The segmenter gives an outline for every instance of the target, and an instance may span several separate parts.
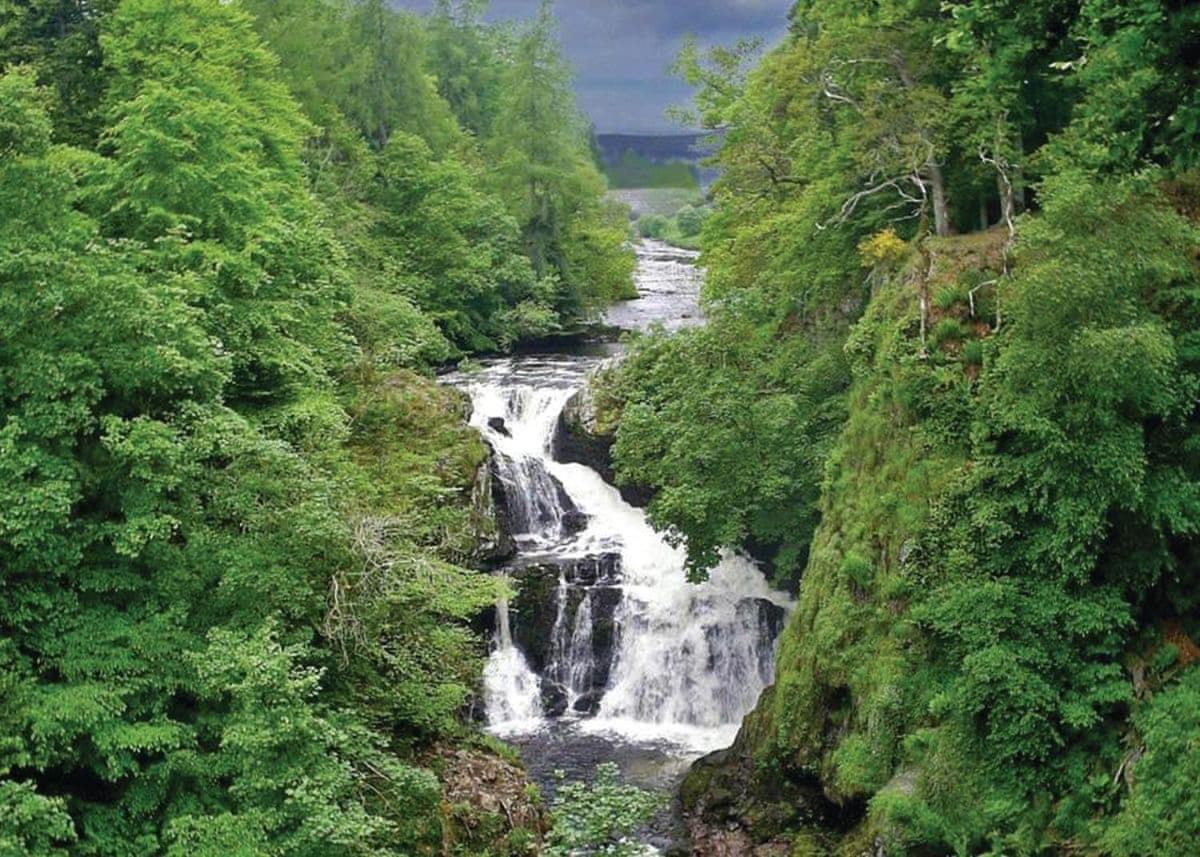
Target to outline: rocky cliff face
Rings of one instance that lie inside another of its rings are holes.
[[[492,456],[489,452],[488,460],[479,467],[472,490],[471,499],[471,519],[476,547],[474,558],[476,563],[484,567],[494,567],[512,558],[516,552],[516,546],[511,534],[504,491],[500,489]]]
[[[616,433],[599,428],[595,403],[589,384],[569,400],[561,415],[554,435],[553,454],[558,461],[583,464],[596,471],[611,485],[617,485],[623,498],[632,505],[644,508],[648,505],[652,495],[649,489],[635,485],[618,485],[612,459],[612,453]]]
[[[518,594],[510,607],[514,640],[525,655],[531,668],[542,677],[543,708],[547,716],[561,716],[570,707],[577,714],[594,714],[609,680],[613,661],[616,632],[614,616],[621,599],[619,555],[612,553],[598,556],[568,559],[511,569],[510,573],[518,587]],[[579,627],[582,620],[587,622],[587,628]],[[586,599],[586,613],[580,613]]]
[[[839,833],[856,824],[863,810],[860,805],[840,806],[829,800],[814,769],[767,762],[763,750],[773,739],[774,688],[767,689],[757,709],[747,717],[732,747],[707,755],[693,765],[680,789],[680,801],[690,840],[687,853],[700,857],[799,857],[829,853]]]
[[[851,333],[846,348],[856,366],[847,424],[828,461],[820,521],[800,588],[798,606],[780,640],[776,662],[776,683],[746,720],[733,748],[698,761],[686,780],[682,795],[697,854],[769,855],[782,842],[790,843],[788,854],[877,855],[897,852],[899,838],[869,800],[902,798],[914,791],[918,779],[904,763],[905,742],[929,722],[928,654],[908,614],[913,596],[910,581],[919,576],[923,541],[934,529],[936,504],[966,460],[960,438],[940,433],[940,424],[910,404],[926,395],[925,409],[957,407],[975,367],[961,360],[954,344],[940,344],[925,335],[930,325],[927,294],[964,270],[988,270],[993,257],[969,243],[951,239],[935,245],[941,259],[959,262],[954,270],[941,276],[925,262],[880,283],[864,316]]]

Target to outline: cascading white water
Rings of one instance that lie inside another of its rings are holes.
[[[557,356],[516,358],[491,362],[479,371],[450,379],[472,397],[473,423],[490,443],[521,556],[560,566],[553,623],[542,676],[536,675],[513,639],[506,605],[498,606],[496,639],[485,677],[489,723],[498,731],[515,732],[535,728],[541,722],[547,684],[554,685],[567,715],[594,714],[579,723],[585,730],[612,733],[633,741],[665,741],[695,752],[727,746],[771,677],[779,616],[791,605],[786,595],[772,590],[755,564],[740,556],[727,555],[702,585],[686,582],[684,551],[669,544],[648,523],[644,512],[629,503],[592,468],[553,460],[554,433],[563,409],[599,362],[597,358]],[[607,605],[615,636],[604,663],[597,662],[600,584],[620,597]],[[615,580],[568,582],[567,570],[615,554]],[[655,247],[650,270],[688,269],[684,262]],[[670,289],[664,285],[653,291],[657,307],[672,307]],[[699,312],[678,312],[672,327],[694,324]],[[661,310],[634,316],[640,328]],[[691,273],[681,281],[689,290],[696,285]]]
[[[494,364],[487,374],[498,376],[493,384],[468,384],[474,407],[473,424],[486,435],[498,462],[498,469],[509,508],[509,522],[515,538],[526,547],[553,547],[564,535],[564,521],[569,511],[560,487],[553,479],[547,467],[554,428],[558,418],[574,390],[566,386],[539,387],[521,382],[522,374],[514,363]],[[490,426],[489,421],[498,419],[504,421]]]
[[[582,693],[590,687],[595,669],[593,642],[593,593],[587,592],[577,609],[573,629],[562,668],[563,685],[568,689],[568,703],[571,708]]]
[[[700,749],[726,745],[770,679],[775,631],[762,615],[764,603],[788,606],[787,596],[771,590],[756,565],[738,555],[726,556],[704,584],[692,585],[685,579],[683,551],[668,544],[647,522],[644,512],[628,504],[597,472],[583,465],[558,463],[551,456],[553,433],[563,406],[582,385],[595,361],[530,358],[495,362],[476,375],[458,380],[473,398],[473,422],[493,446],[511,511],[517,511],[519,538],[525,549],[541,558],[563,563],[613,552],[620,556],[620,600],[613,617],[617,632],[609,678],[595,716],[584,724],[588,730],[611,731],[635,740],[665,740]],[[545,673],[565,690],[569,712],[590,688],[595,670],[593,641],[594,597],[589,590],[575,606],[568,603],[570,587],[560,576],[551,652]],[[532,726],[538,719],[530,714],[531,689],[538,681],[509,635],[501,631],[486,674],[489,722],[506,731]],[[586,527],[574,535],[563,532],[564,501],[587,517]],[[525,504],[513,503],[515,491],[532,492]],[[525,509],[552,510],[531,517]]]
[[[513,730],[536,727],[541,721],[541,695],[539,678],[529,667],[524,655],[513,643],[507,599],[501,598],[497,605],[497,638],[495,650],[485,666],[484,673],[485,701],[489,721],[492,725]]]

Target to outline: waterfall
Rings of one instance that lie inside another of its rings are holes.
[[[575,510],[561,486],[548,469],[554,427],[563,408],[574,391],[569,387],[538,387],[514,382],[521,375],[517,366],[503,364],[497,367],[501,383],[470,386],[476,418],[473,423],[484,432],[494,452],[498,474],[508,506],[509,522],[514,538],[525,547],[552,547],[568,534]],[[513,375],[511,386],[503,382],[504,375]]]
[[[530,621],[520,614],[510,618],[507,605],[497,611],[496,643],[485,676],[489,723],[501,729],[536,728],[545,712],[565,716],[587,716],[586,729],[613,732],[637,740],[666,740],[698,748],[727,745],[743,716],[750,711],[772,674],[774,643],[789,599],[769,587],[757,566],[739,555],[726,555],[702,585],[686,582],[684,551],[667,543],[647,522],[644,511],[633,506],[589,466],[554,461],[551,451],[558,418],[572,395],[582,388],[595,359],[532,357],[495,361],[476,374],[454,379],[473,399],[472,422],[489,442],[523,560],[555,567],[544,652],[522,652],[509,624]],[[601,646],[599,629],[607,622],[613,640]]]
[[[593,593],[587,592],[576,611],[573,631],[567,649],[567,655],[564,665],[564,684],[568,690],[569,707],[573,709],[579,698],[590,690],[595,668],[595,662],[592,644],[592,609]]]
[[[513,643],[507,598],[500,596],[496,608],[496,637],[494,650],[484,669],[485,702],[489,723],[496,728],[535,728],[542,720],[540,680],[530,668],[523,654]]]
[[[537,729],[547,717],[578,718],[580,728],[638,741],[665,742],[696,752],[727,746],[773,674],[774,644],[791,603],[786,595],[772,590],[751,560],[732,554],[725,556],[704,584],[687,583],[684,551],[668,543],[599,473],[585,465],[555,461],[552,451],[561,413],[601,360],[597,357],[554,355],[494,360],[472,373],[459,373],[447,379],[471,396],[472,422],[489,444],[519,556],[509,571],[528,592],[518,593],[512,617],[507,603],[499,604],[493,650],[484,675],[488,720],[494,729],[512,732]],[[654,285],[642,306],[623,309],[631,327],[665,319],[673,329],[697,323],[695,269],[659,248],[641,264]],[[673,287],[693,290],[688,304]]]
[[[600,717],[646,724],[721,727],[738,722],[752,708],[770,675],[774,637],[771,627],[763,621],[761,601],[745,597],[748,592],[762,596],[759,570],[743,558],[727,556],[707,583],[687,591],[671,587],[664,581],[629,585],[617,618],[622,634],[610,685],[601,706]]]

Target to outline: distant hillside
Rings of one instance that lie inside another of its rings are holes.
[[[717,174],[700,166],[712,146],[707,143],[709,135],[697,133],[672,135],[599,134],[597,140],[605,170],[614,188],[676,187],[681,188],[707,188]]]
[[[696,162],[704,155],[700,152],[701,143],[706,138],[706,134],[689,133],[674,135],[654,135],[602,134],[598,135],[598,141],[606,163],[616,163],[626,151],[632,151],[650,160],[661,163],[676,160]]]

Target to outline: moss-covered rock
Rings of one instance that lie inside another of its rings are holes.
[[[549,822],[539,791],[529,780],[519,761],[481,743],[475,746],[438,745],[430,752],[426,763],[436,772],[443,787],[443,855],[485,855],[493,857],[517,857],[540,854]]]
[[[643,507],[649,504],[652,494],[646,487],[632,484],[618,485],[613,462],[613,449],[616,438],[616,426],[598,412],[594,385],[606,370],[602,369],[577,393],[569,399],[560,416],[553,438],[553,454],[557,461],[582,464],[596,471],[609,485],[617,485],[624,499],[633,506]]]
[[[915,581],[918,548],[939,498],[954,484],[966,459],[965,440],[948,429],[965,408],[972,381],[956,362],[932,354],[927,294],[938,284],[958,281],[967,267],[988,262],[994,240],[974,238],[967,242],[947,240],[899,265],[878,283],[867,312],[851,332],[846,349],[854,370],[847,423],[828,460],[819,525],[800,589],[798,606],[782,636],[776,662],[776,683],[746,720],[734,748],[696,763],[683,788],[683,798],[693,826],[736,828],[756,844],[788,840],[797,854],[872,851],[880,832],[866,813],[867,800],[896,780],[905,741],[928,709],[931,682],[920,636],[906,617]]]

